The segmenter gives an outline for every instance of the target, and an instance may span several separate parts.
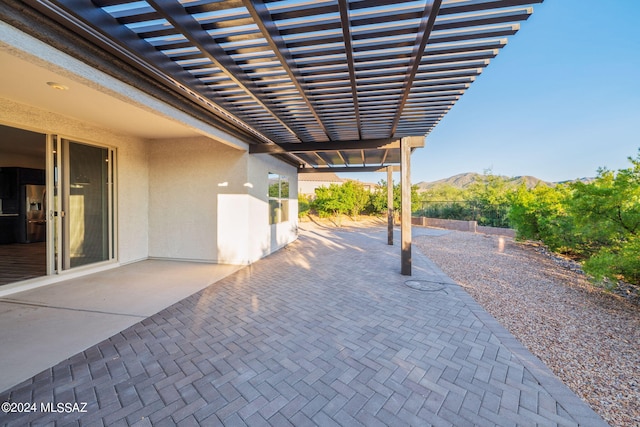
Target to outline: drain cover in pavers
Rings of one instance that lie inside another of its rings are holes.
[[[408,280],[404,283],[409,287],[418,290],[423,291],[427,291],[431,292],[438,291],[445,289],[445,284],[440,282],[436,282],[425,280]]]

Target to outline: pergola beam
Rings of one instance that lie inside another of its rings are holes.
[[[186,96],[189,100],[212,113],[217,117],[264,141],[272,140],[239,117],[237,107],[221,99],[212,99],[210,89],[191,74],[170,60],[161,52],[155,49],[135,33],[124,26],[120,25],[118,21],[103,11],[94,7],[88,2],[81,0],[59,0],[60,6],[44,1],[33,4],[35,8],[61,25],[65,25],[73,30],[74,34],[81,35],[116,56],[122,61],[171,88],[176,89],[180,96]],[[71,11],[93,26],[83,25],[79,26],[69,12]],[[94,28],[100,28],[100,33]],[[88,59],[82,58],[83,63]]]
[[[267,112],[287,131],[298,139],[303,140],[288,124],[284,122],[276,112],[272,110],[261,88],[257,86],[225,51],[202,27],[191,14],[187,13],[184,7],[176,0],[148,0],[149,4],[157,11],[159,15],[170,23],[203,54],[231,80]]]
[[[269,11],[265,5],[261,0],[243,0],[243,4],[250,14],[276,56],[277,56],[283,68],[287,73],[307,107],[329,140],[331,135],[324,122],[317,112],[315,107],[307,95],[307,91],[303,86],[303,79],[295,62],[276,26]]]
[[[497,8],[501,8],[517,6],[521,6],[543,2],[543,0],[501,0],[499,1],[491,1],[475,4],[465,4],[458,6],[454,3],[450,6],[442,7],[440,13],[442,15],[446,15],[450,14],[483,11]]]
[[[362,126],[359,108],[359,104],[355,65],[351,40],[351,33],[349,13],[349,4],[348,0],[338,0],[338,4],[340,13],[344,44],[345,44],[345,51],[349,73],[349,77],[351,84],[351,88],[354,110],[358,133],[358,135],[361,139],[362,133]]]
[[[418,34],[411,57],[411,66],[409,72],[406,74],[403,86],[404,90],[401,98],[398,104],[395,116],[391,127],[390,134],[394,135],[400,121],[405,105],[410,93],[428,41],[441,5],[442,0],[434,0],[432,4],[428,4],[424,10]]]
[[[315,168],[311,167],[308,168],[304,167],[298,169],[298,174],[305,173],[340,173],[363,172],[383,172],[387,171],[387,168],[391,167],[394,172],[400,172],[400,166],[394,165],[383,165],[381,166],[361,166],[339,167],[319,167]]]
[[[341,162],[348,167],[349,163],[344,157],[342,153],[340,151],[336,151],[336,155],[339,157]]]
[[[357,140],[349,141],[334,141],[323,143],[293,143],[271,144],[256,144],[249,147],[249,154],[266,154],[289,153],[318,152],[359,150],[376,149],[382,150],[399,149],[401,144],[401,138],[385,138],[383,139]],[[411,148],[420,148],[424,147],[424,137],[409,137],[408,142]]]
[[[296,158],[315,167],[315,156],[326,160],[326,166],[386,165],[398,163],[399,142],[390,146],[362,145],[362,140],[428,134],[505,44],[532,12],[530,5],[544,0],[428,0],[418,6],[412,2],[375,0],[365,1],[355,0],[274,2],[270,0],[234,0],[209,2],[177,0],[149,0],[145,3],[120,0],[24,0],[30,5],[101,47],[121,58],[158,82],[162,90],[169,89],[199,105],[255,139],[249,152]],[[359,141],[356,145],[336,146],[341,139]],[[297,143],[326,145],[308,148]]]

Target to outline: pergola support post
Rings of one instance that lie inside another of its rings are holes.
[[[400,148],[401,154],[400,158],[401,164],[401,178],[400,182],[401,194],[401,274],[410,276],[412,272],[411,243],[411,192],[410,169],[410,159],[411,151],[410,138],[403,137],[401,141]]]
[[[387,166],[387,199],[388,227],[388,245],[393,245],[393,233],[394,219],[393,180],[393,175],[392,177],[393,170],[393,166]]]

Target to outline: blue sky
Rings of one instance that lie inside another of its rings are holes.
[[[483,172],[489,169],[495,174],[511,176],[530,175],[549,181],[560,181],[596,175],[599,166],[615,170],[629,167],[628,156],[635,157],[640,147],[640,72],[640,0],[548,0],[534,7],[534,13],[530,19],[522,23],[519,31],[467,91],[427,138],[425,148],[416,150],[412,156],[412,182],[433,181],[464,172]],[[384,174],[340,174],[344,177],[372,182],[387,178]]]

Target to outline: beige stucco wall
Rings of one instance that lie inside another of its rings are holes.
[[[236,252],[245,238],[223,234],[232,231],[239,233],[246,229],[246,209],[243,200],[246,196],[246,152],[234,149],[208,138],[202,137],[177,140],[150,141],[149,145],[150,193],[150,208],[149,225],[150,229],[149,250],[150,257],[206,261],[211,262],[231,262],[229,252]],[[227,241],[223,251],[219,251],[220,237]]]
[[[149,205],[149,174],[147,145],[142,141],[130,142],[117,145],[118,191],[117,195],[118,237],[118,258],[121,264],[147,259],[149,255],[149,249],[148,245],[149,235],[148,218],[150,214]]]
[[[332,184],[341,185],[341,182],[317,181],[299,181],[298,185],[298,189],[299,193],[305,195],[315,197],[315,189],[321,187],[328,187]]]
[[[98,128],[48,111],[41,110],[5,99],[0,99],[0,124],[43,133],[53,133],[79,142],[101,144],[113,147],[117,150],[118,216],[118,258],[122,264],[148,258],[148,228],[147,224],[148,210],[148,175],[146,143],[142,140],[114,134],[105,129]]]
[[[297,204],[296,195],[292,193],[289,207],[289,221],[275,225],[268,225],[268,172],[288,175],[292,189],[297,188],[296,168],[286,164],[270,156],[250,155],[243,151],[234,149],[210,139],[203,137],[168,141],[150,141],[149,146],[149,178],[150,209],[149,224],[149,256],[153,258],[181,259],[230,264],[245,264],[253,262],[291,242],[297,237]]]
[[[295,239],[297,227],[297,202],[293,193],[290,205],[290,221],[276,225],[268,225],[267,173],[274,172],[289,176],[291,189],[297,189],[296,169],[272,157],[264,155],[251,156],[246,152],[247,144],[227,134],[98,71],[16,30],[4,23],[0,23],[3,33],[0,48],[26,60],[115,98],[138,106],[167,120],[179,123],[191,132],[203,135],[199,137],[150,140],[127,136],[127,131],[115,132],[91,123],[5,99],[0,99],[0,124],[48,134],[56,134],[75,141],[111,146],[117,150],[117,235],[118,261],[123,264],[145,259],[149,257],[245,264],[257,260]],[[85,105],[77,104],[79,117],[84,117],[81,113]]]
[[[252,155],[249,159],[249,196],[249,232],[252,238],[248,245],[250,263],[279,249],[297,238],[298,218],[298,203],[297,196],[298,180],[296,168],[268,155]],[[289,180],[290,195],[289,206],[289,220],[278,224],[269,225],[268,188],[268,173],[275,173],[287,176]]]
[[[183,139],[148,141],[114,134],[104,129],[8,100],[0,100],[0,123],[42,133],[54,133],[80,142],[102,144],[114,147],[117,152],[117,193],[118,261],[124,264],[152,257],[236,264],[245,264],[255,261],[293,241],[297,236],[297,169],[268,155],[252,155],[206,137]],[[271,172],[288,176],[292,192],[289,207],[289,221],[274,225],[268,224],[268,174]]]

